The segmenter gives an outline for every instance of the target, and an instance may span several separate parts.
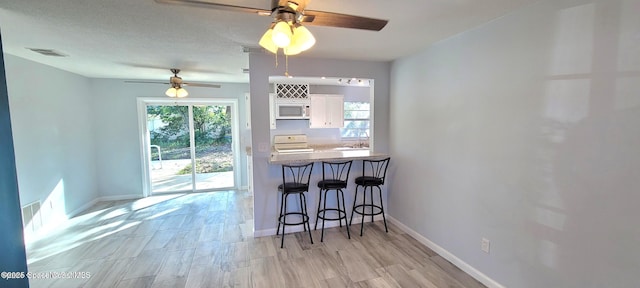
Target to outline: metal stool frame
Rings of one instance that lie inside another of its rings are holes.
[[[352,223],[354,213],[362,215],[360,236],[364,235],[363,234],[364,220],[365,216],[371,216],[371,222],[374,222],[374,216],[382,213],[385,230],[388,234],[388,229],[384,209],[382,193],[380,186],[384,185],[387,168],[391,158],[387,158],[378,160],[363,160],[363,176],[357,177],[355,180],[356,186],[352,211],[350,221],[350,226]],[[356,205],[358,193],[359,192],[358,187],[363,187],[363,199],[362,204]],[[374,204],[373,193],[373,187],[377,188],[380,201],[380,205]],[[367,188],[369,188],[369,194],[371,199],[369,204],[366,203],[366,196]],[[372,211],[367,212],[365,208],[370,208]],[[362,209],[359,212],[358,209]]]
[[[318,188],[320,188],[319,198],[318,202],[317,215],[315,223],[314,230],[317,230],[318,220],[322,218],[322,223],[321,242],[323,242],[325,224],[325,220],[334,221],[339,221],[340,228],[342,225],[342,219],[344,219],[349,240],[350,238],[350,234],[349,225],[347,221],[346,204],[343,189],[347,189],[350,169],[353,161],[349,160],[350,161],[337,162],[323,161],[322,163],[323,175],[322,180],[317,183]],[[337,208],[327,208],[327,194],[331,189],[336,191]],[[338,215],[334,218],[327,217],[326,212],[328,211],[335,211]]]
[[[280,212],[278,218],[278,225],[276,235],[279,235],[280,227],[282,225],[282,231],[281,248],[285,247],[284,246],[285,226],[303,225],[304,231],[308,231],[312,245],[313,241],[310,228],[306,197],[304,193],[309,191],[309,184],[314,162],[306,164],[282,164],[282,183],[278,187],[278,191],[281,192],[280,207]],[[289,195],[293,195],[297,193],[299,197],[300,211],[292,212],[287,212],[287,199]],[[298,215],[302,218],[300,222],[291,223],[286,221],[287,216],[291,215]]]

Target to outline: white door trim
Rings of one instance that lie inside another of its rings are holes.
[[[203,105],[222,104],[231,106],[232,120],[231,126],[232,140],[232,149],[234,157],[234,187],[224,188],[227,189],[238,189],[241,183],[240,166],[240,144],[239,121],[240,116],[238,112],[238,99],[232,98],[194,98],[174,99],[147,97],[137,97],[139,143],[141,151],[141,163],[143,175],[142,189],[144,197],[151,196],[151,182],[148,163],[150,155],[150,142],[146,117],[146,106],[150,104],[153,105],[170,104],[190,106],[191,105]],[[195,191],[195,184],[192,189]],[[190,130],[193,128],[191,123]]]

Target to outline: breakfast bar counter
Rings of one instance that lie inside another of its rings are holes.
[[[367,149],[334,150],[325,150],[301,153],[283,153],[273,152],[269,158],[269,164],[286,164],[310,162],[331,161],[363,160],[366,159],[379,159],[388,157],[387,154],[373,152]]]

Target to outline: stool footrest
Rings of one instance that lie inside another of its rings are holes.
[[[332,221],[336,221],[344,219],[345,219],[346,221],[347,217],[346,211],[340,209],[334,208],[328,208],[324,209],[318,210],[317,216],[319,219]],[[324,214],[325,211],[333,211],[338,212],[339,215],[335,218],[326,217]]]
[[[365,216],[370,216],[379,215],[383,213],[383,209],[382,207],[378,205],[368,204],[362,204],[354,206],[353,211],[354,213]],[[371,212],[365,212],[365,207],[372,207]],[[362,211],[358,211],[358,208],[362,208]],[[376,209],[379,211],[374,211]]]
[[[281,224],[289,226],[298,225],[302,225],[309,222],[309,216],[303,213],[299,212],[289,212],[280,216],[278,220]],[[301,222],[285,222],[285,216],[289,216],[291,215],[297,215],[302,217],[302,218]]]

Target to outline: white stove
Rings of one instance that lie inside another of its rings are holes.
[[[307,136],[303,134],[294,134],[292,135],[274,135],[274,148],[276,152],[281,153],[303,153],[314,152],[313,148],[309,148]]]

